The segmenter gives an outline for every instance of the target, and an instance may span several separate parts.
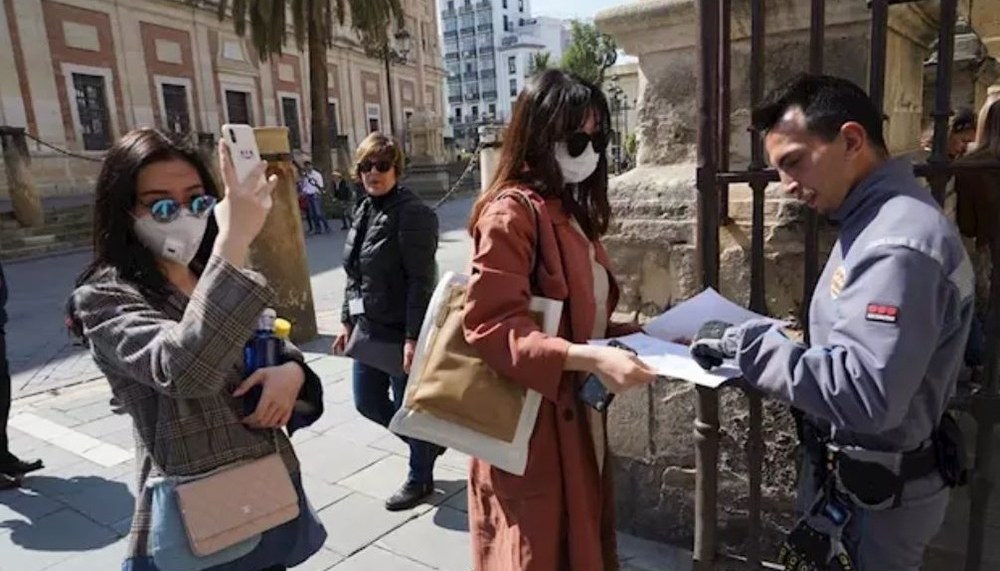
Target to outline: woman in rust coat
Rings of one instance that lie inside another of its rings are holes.
[[[466,338],[492,368],[513,381],[541,393],[543,400],[530,444],[525,474],[518,477],[474,458],[469,475],[469,514],[475,571],[617,571],[613,490],[605,430],[606,418],[581,400],[578,391],[587,373],[595,373],[609,392],[615,393],[653,381],[656,374],[630,353],[615,348],[588,346],[587,340],[637,332],[638,326],[609,322],[619,294],[600,236],[607,231],[609,216],[606,148],[610,129],[608,103],[598,87],[558,69],[537,74],[518,98],[505,138],[494,182],[475,204],[469,226],[474,242],[471,279],[464,321]],[[565,301],[559,336],[545,336],[528,314],[529,300],[534,295]],[[511,189],[523,193],[535,207],[510,194]],[[538,240],[538,268],[530,279]]]

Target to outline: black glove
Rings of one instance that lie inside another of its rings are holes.
[[[777,564],[786,571],[854,571],[854,567],[841,541],[833,539],[828,534],[818,531],[807,523],[803,521],[790,533],[781,547],[777,559]]]
[[[737,329],[733,328],[731,324],[717,320],[711,320],[702,324],[691,343],[690,352],[695,361],[705,370],[709,370],[722,364],[725,359],[735,357],[738,347]]]

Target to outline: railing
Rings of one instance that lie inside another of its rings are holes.
[[[697,202],[699,275],[703,286],[719,288],[719,224],[728,217],[728,186],[735,183],[748,183],[752,191],[750,310],[765,313],[765,223],[765,187],[778,179],[775,172],[766,168],[760,134],[750,133],[751,162],[745,171],[729,170],[730,98],[732,0],[701,0],[695,3],[698,23],[697,64],[698,75]],[[1000,276],[993,274],[987,318],[987,359],[982,388],[972,395],[971,404],[964,408],[976,421],[977,429],[965,564],[965,571],[982,571],[987,509],[994,480],[992,465],[994,427],[1000,422]],[[694,566],[696,571],[715,571],[718,548],[718,495],[720,419],[719,392],[698,386],[695,429],[696,451]],[[927,164],[915,166],[916,175],[926,177],[937,201],[942,202],[947,183],[954,172],[965,167],[948,163],[946,151],[954,53],[954,38],[957,0],[941,0],[935,89],[933,150]],[[748,392],[749,406],[748,440],[746,448],[749,483],[746,569],[763,569],[759,547],[761,536],[761,472],[764,451],[761,398],[755,392]],[[871,15],[869,95],[883,109],[889,5],[901,0],[869,0]],[[763,99],[765,19],[765,0],[750,0],[749,84],[751,108]],[[804,246],[805,252],[801,323],[807,324],[809,304],[819,272],[818,219],[814,211],[806,209]],[[826,0],[810,0],[810,18],[808,68],[813,73],[823,72]],[[1000,244],[992,248],[994,272],[1000,267]],[[997,171],[1000,165],[972,167]]]
[[[493,90],[488,90],[490,91],[484,91],[482,94],[482,98],[485,100],[493,100],[497,98],[497,91]]]

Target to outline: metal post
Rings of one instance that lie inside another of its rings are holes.
[[[752,570],[760,569],[761,561],[760,547],[762,499],[762,473],[764,449],[762,430],[762,397],[758,392],[749,389],[746,393],[749,412],[749,423],[746,448],[749,490],[748,501],[748,532],[746,551],[748,568]],[[765,190],[768,183],[759,180],[750,183],[753,201],[751,235],[751,276],[750,309],[759,313],[766,313],[764,263]],[[763,75],[765,31],[765,0],[752,0],[751,7],[750,68],[750,106],[754,109],[763,97]],[[762,135],[751,130],[751,156],[749,171],[760,171],[765,168]]]
[[[716,157],[717,145],[715,140],[718,108],[714,96],[719,77],[719,1],[703,0],[696,3],[698,26],[698,102],[697,173],[697,256],[702,287],[719,287],[719,219]],[[696,485],[694,551],[693,555],[695,571],[710,571],[714,568],[717,546],[717,514],[719,411],[719,392],[699,386],[695,426],[696,456]]]
[[[869,95],[875,104],[877,109],[884,114],[884,83],[886,64],[886,51],[888,27],[888,18],[889,0],[870,0],[871,10],[871,46],[869,76]]]
[[[386,75],[387,90],[389,113],[390,129],[390,133],[395,139],[396,135],[395,116],[393,96],[393,91],[391,77],[391,65],[390,60],[392,52],[387,42],[383,47],[384,51],[383,54],[384,58]]]
[[[811,300],[819,272],[818,249],[818,234],[819,228],[818,217],[815,211],[811,209],[806,209],[805,218],[805,243],[804,248],[803,301],[800,314],[800,318],[805,334],[805,341],[809,342],[809,333],[808,328]],[[809,56],[809,65],[810,73],[820,74],[823,70],[825,15],[825,0],[812,0],[811,5]]]
[[[934,125],[932,151],[927,163],[934,165],[939,165],[949,162],[947,151],[949,132],[949,119],[952,112],[950,103],[952,70],[954,66],[954,36],[957,13],[957,0],[941,0],[940,5],[938,47],[937,45],[938,59],[936,69],[935,96],[935,106],[932,114]],[[932,194],[939,204],[943,204],[946,187],[949,177],[948,173],[929,177]]]
[[[718,48],[719,50],[718,93],[717,137],[718,145],[717,155],[718,171],[729,171],[730,137],[730,126],[731,46],[731,0],[719,0],[720,15]],[[720,224],[729,224],[729,184],[721,183],[719,191],[719,216]]]

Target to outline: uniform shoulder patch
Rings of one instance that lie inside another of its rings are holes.
[[[868,303],[866,310],[866,320],[893,324],[897,323],[899,311],[897,306],[874,303]]]
[[[847,275],[844,266],[840,265],[836,269],[831,277],[830,284],[830,294],[832,298],[836,299],[840,294],[846,282]]]

